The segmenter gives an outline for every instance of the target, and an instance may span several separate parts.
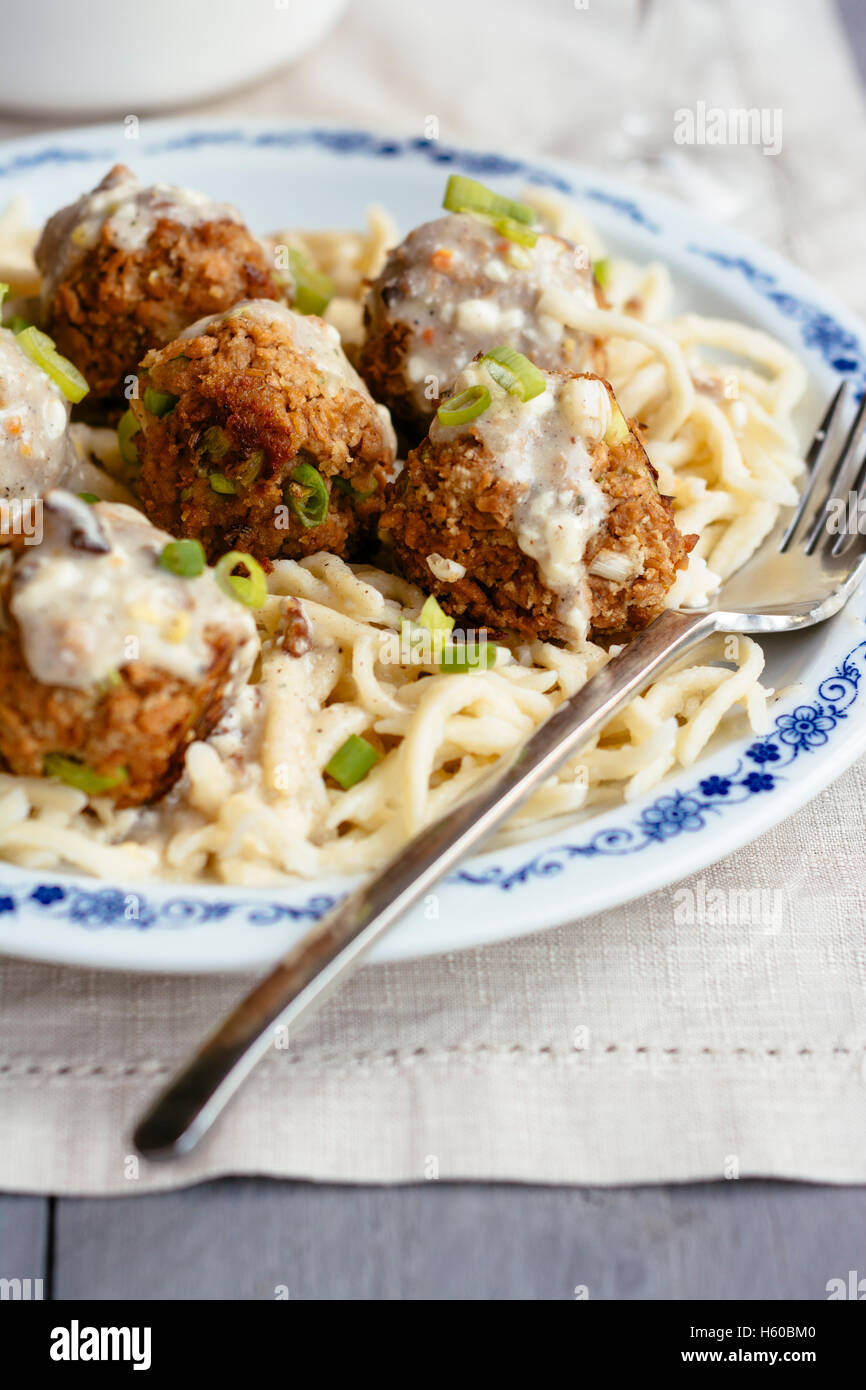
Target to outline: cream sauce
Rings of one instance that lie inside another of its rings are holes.
[[[38,497],[58,482],[70,461],[71,451],[67,432],[70,408],[58,385],[20,349],[12,332],[0,328],[0,498]]]
[[[478,441],[489,454],[492,467],[516,492],[513,508],[514,535],[520,549],[535,561],[545,585],[558,597],[557,615],[572,639],[581,640],[588,635],[591,604],[584,555],[588,544],[603,526],[609,511],[609,500],[592,476],[592,450],[599,446],[613,414],[608,389],[602,380],[548,375],[545,391],[526,403],[502,390],[479,362],[468,367],[456,378],[455,394],[477,384],[488,388],[492,403],[480,416],[461,426],[444,427],[436,417],[429,433],[433,442],[463,434]]]
[[[216,202],[196,191],[164,183],[142,186],[130,170],[117,166],[97,187],[54,215],[47,224],[37,251],[37,260],[43,272],[43,305],[52,300],[58,284],[76,262],[95,246],[103,231],[112,245],[130,253],[143,249],[159,221],[166,219],[187,229],[212,221],[229,221],[242,226],[242,215],[232,205]]]
[[[20,629],[24,658],[31,673],[45,685],[90,689],[133,659],[194,684],[203,679],[213,661],[212,637],[224,633],[235,647],[231,676],[234,691],[247,680],[259,647],[253,615],[220,588],[211,568],[193,578],[178,577],[159,565],[160,552],[171,537],[126,504],[103,502],[91,506],[72,494],[56,490],[43,499],[44,533],[41,545],[27,549],[15,564],[9,608]]]
[[[493,226],[469,214],[452,214],[424,224],[412,231],[386,265],[372,293],[376,296],[384,287],[388,320],[407,325],[406,374],[415,407],[421,414],[432,414],[436,397],[446,394],[458,371],[479,352],[504,343],[521,351],[542,368],[581,370],[591,365],[589,336],[567,333],[562,323],[537,311],[542,293],[557,287],[596,309],[591,263],[584,248],[577,248],[555,236],[541,233],[534,248],[519,247],[506,240]]]

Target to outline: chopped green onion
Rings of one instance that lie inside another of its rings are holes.
[[[489,389],[480,385],[474,385],[441,404],[437,410],[437,415],[441,423],[446,426],[457,426],[468,422],[478,417],[489,407],[491,399]]]
[[[236,493],[236,488],[234,482],[228,478],[221,472],[212,472],[208,474],[208,481],[211,488],[214,492],[224,495],[232,495]]]
[[[538,232],[513,218],[486,214],[481,212],[477,212],[472,215],[487,222],[495,228],[503,237],[521,247],[532,248],[538,243]]]
[[[286,490],[285,496],[287,504],[306,528],[315,527],[323,523],[327,517],[329,508],[329,495],[324,481],[316,468],[308,464],[303,464],[296,467],[290,475],[291,480]]]
[[[139,462],[138,448],[134,441],[134,436],[141,430],[141,426],[131,409],[128,409],[121,418],[117,427],[118,447],[122,460],[131,466],[137,466]]]
[[[43,768],[45,776],[56,777],[61,781],[89,795],[97,795],[112,790],[128,780],[128,771],[126,767],[119,767],[113,772],[102,776],[84,764],[57,752],[45,754]]]
[[[217,581],[224,592],[236,599],[247,607],[254,609],[263,608],[267,595],[267,580],[263,569],[253,557],[243,552],[231,551],[222,557],[217,563],[214,570]],[[248,570],[248,576],[236,575],[233,571],[241,564]]]
[[[608,287],[610,280],[610,262],[609,258],[603,258],[595,261],[593,269],[595,278],[601,287],[604,289]]]
[[[377,493],[378,489],[378,485],[374,484],[374,486],[366,490],[360,490],[356,488],[346,479],[340,476],[335,476],[332,480],[332,486],[343,492],[357,502],[364,502]]]
[[[245,460],[236,475],[236,482],[245,488],[250,486],[258,476],[263,465],[265,456],[263,449],[257,449]]]
[[[25,329],[31,326],[29,322],[21,315],[13,315],[3,326],[13,332],[16,336]]]
[[[439,664],[441,669],[450,674],[464,674],[489,669],[496,664],[496,648],[494,644],[485,642],[471,648],[473,656],[467,656],[468,644],[462,642],[452,643],[443,649]]]
[[[28,326],[16,334],[16,340],[23,350],[60,388],[67,400],[73,403],[80,402],[88,392],[89,388],[86,380],[74,365],[57,351],[54,342],[49,336],[33,326]]]
[[[326,308],[334,293],[333,281],[326,275],[315,270],[310,264],[303,252],[295,248],[289,248],[289,266],[294,284],[295,293],[293,307],[301,314],[321,314]]]
[[[100,499],[95,493],[84,491],[77,494],[80,499],[90,505],[94,505],[100,501]]]
[[[205,570],[205,555],[201,543],[196,539],[181,539],[168,542],[161,552],[159,563],[163,568],[180,577],[189,578],[199,576]]]
[[[179,398],[174,394],[147,387],[144,393],[144,405],[149,414],[161,418],[170,412],[176,404]]]
[[[202,439],[205,451],[209,457],[218,460],[224,456],[231,446],[229,438],[225,431],[220,426],[212,426],[205,429]]]
[[[346,741],[335,753],[326,765],[324,769],[344,790],[348,790],[365,778],[374,765],[380,760],[380,753],[365,739],[353,734]]]
[[[453,175],[449,178],[442,206],[448,211],[482,213],[494,217],[503,217],[527,225],[532,225],[536,219],[535,211],[531,206],[497,194],[478,181],[459,175]]]
[[[0,282],[0,308],[4,300],[10,289],[10,285],[5,282]]]
[[[495,381],[510,394],[518,395],[522,401],[528,401],[543,393],[547,387],[544,375],[529,359],[508,346],[503,346],[491,350],[484,355],[481,361]]]
[[[419,624],[432,633],[450,633],[454,628],[455,620],[444,612],[434,595],[430,595],[425,601],[418,619]]]
[[[504,238],[522,247],[531,248],[537,244],[538,238],[538,232],[526,226],[515,219],[506,217],[493,219],[493,224]]]

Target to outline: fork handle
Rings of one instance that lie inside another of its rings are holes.
[[[190,1151],[209,1129],[251,1069],[273,1043],[274,1028],[291,1024],[320,1004],[385,932],[448,871],[490,834],[565,761],[576,754],[642,688],[675,659],[718,628],[717,614],[667,610],[556,710],[544,724],[464,802],[416,836],[395,858],[349,895],[309,931],[246,996],[167,1087],[139,1123],[133,1140],[144,1157],[169,1159]]]

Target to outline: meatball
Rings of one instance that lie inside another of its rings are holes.
[[[232,206],[212,202],[201,194],[164,184],[143,188],[129,170],[118,164],[94,190],[54,215],[46,224],[36,250],[36,261],[43,275],[42,312],[45,328],[88,380],[92,400],[122,401],[125,377],[133,374],[148,348],[171,342],[182,328],[201,315],[220,311],[247,297],[277,297],[278,291],[264,251]]]
[[[437,417],[422,445],[410,453],[405,469],[389,488],[379,532],[406,576],[436,596],[450,614],[488,627],[573,644],[588,636],[617,635],[643,627],[664,608],[665,596],[697,538],[682,536],[674,523],[670,501],[658,494],[655,472],[605,380],[589,374],[544,373],[544,390],[527,402],[501,388],[479,361],[459,375],[456,390],[489,391],[490,404],[481,414],[462,424],[445,426]]]
[[[141,465],[139,488],[144,507],[154,522],[180,534],[199,538],[210,557],[236,546],[266,563],[278,556],[297,558],[325,549],[342,556],[358,555],[374,532],[396,446],[387,410],[375,403],[342,352],[337,331],[315,316],[303,316],[265,299],[242,304],[228,314],[195,323],[175,343],[149,353],[141,367],[140,398],[130,403],[142,430],[134,437]]]
[[[213,571],[203,567],[189,578],[168,569],[160,560],[170,539],[129,506],[112,503],[88,504],[70,493],[55,489],[43,499],[44,530],[40,545],[4,549],[0,566],[3,621],[0,630],[0,756],[12,773],[55,776],[90,793],[108,795],[121,807],[145,803],[164,794],[180,775],[187,744],[208,734],[248,677],[259,647],[253,615],[222,589]]]
[[[445,216],[417,227],[389,256],[382,271],[369,288],[365,304],[366,339],[360,355],[360,369],[374,396],[388,405],[394,417],[416,441],[423,433],[460,370],[479,353],[505,341],[546,369],[604,370],[601,344],[589,335],[570,332],[562,323],[538,310],[539,300],[546,291],[565,291],[593,309],[600,303],[587,252],[552,234],[540,233],[533,248],[519,246],[504,238],[492,225],[469,213]]]
[[[18,499],[38,497],[57,483],[65,472],[70,460],[68,428],[70,407],[60,387],[21,349],[12,331],[0,328],[0,499]]]

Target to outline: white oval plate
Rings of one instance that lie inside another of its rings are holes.
[[[770,332],[796,350],[809,368],[810,386],[800,422],[805,441],[841,374],[866,383],[866,329],[811,281],[775,255],[669,201],[580,166],[486,154],[413,139],[316,126],[143,121],[137,140],[127,139],[121,122],[0,145],[0,207],[16,191],[28,195],[38,221],[95,183],[115,160],[130,163],[143,180],[185,184],[238,204],[256,231],[289,225],[358,227],[372,200],[391,208],[403,231],[437,214],[446,175],[455,169],[514,192],[527,182],[553,187],[579,200],[615,250],[640,260],[663,259],[675,274],[683,304],[701,312],[735,316]],[[475,858],[440,888],[437,903],[412,914],[373,952],[373,960],[400,960],[476,946],[553,926],[664,887],[756,838],[830,783],[866,748],[866,699],[859,698],[866,661],[866,597],[861,589],[844,614],[813,632],[767,642],[768,679],[777,689],[798,681],[802,693],[782,709],[768,738],[729,738],[642,801],[591,814],[542,837]],[[348,879],[300,883],[285,890],[234,890],[223,886],[107,884],[73,875],[38,873],[0,864],[0,952],[79,965],[159,971],[219,971],[254,968],[272,960],[352,884]]]

